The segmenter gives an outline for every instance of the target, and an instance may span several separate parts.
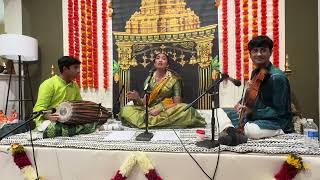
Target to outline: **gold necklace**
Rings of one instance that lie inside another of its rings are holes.
[[[157,72],[155,78],[157,83],[158,82],[162,80],[165,76],[165,74],[161,77],[158,76],[158,74]]]

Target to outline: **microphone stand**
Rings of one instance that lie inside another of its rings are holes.
[[[144,118],[145,126],[145,132],[142,133],[137,136],[136,139],[138,141],[150,141],[152,139],[153,135],[153,133],[148,132],[148,118],[149,120],[148,107],[149,97],[151,92],[150,88],[150,84],[152,77],[153,71],[152,74],[151,72],[147,83],[147,87],[144,89],[145,93],[145,114]]]
[[[30,115],[30,118],[23,123],[16,127],[10,131],[6,133],[0,137],[0,141],[4,138],[18,129],[27,124],[29,125],[30,138],[31,142],[33,157],[34,162],[35,166],[36,173],[37,179],[35,180],[39,180],[38,170],[36,160],[34,154],[34,148],[33,144],[32,135],[31,125],[29,123],[42,114],[43,114],[43,111],[37,111],[39,112],[35,112]]]
[[[30,117],[30,118],[23,123],[11,130],[0,137],[0,141],[4,138],[8,136],[10,134],[14,132],[18,129],[27,124],[29,124],[29,126],[31,125],[29,123],[33,120],[38,117],[42,114],[42,111],[40,111],[38,112]],[[30,127],[28,127],[30,128],[32,127]]]
[[[219,145],[218,141],[214,139],[215,135],[215,129],[214,131],[215,125],[215,119],[216,119],[215,115],[215,111],[216,109],[214,104],[212,103],[212,107],[211,110],[212,114],[211,121],[211,130],[212,136],[211,140],[205,140],[197,142],[196,143],[197,146],[200,147],[205,147],[209,149],[212,148],[219,146]],[[217,88],[222,81],[225,80],[225,77],[221,77],[220,79],[216,81],[209,87],[199,96],[184,109],[184,111],[188,109],[196,103],[199,99],[213,90],[213,93],[216,87]],[[215,101],[215,94],[214,94],[212,100],[212,102],[216,102]]]
[[[113,118],[118,119],[118,114],[120,110],[120,98],[124,89],[125,85],[122,85],[119,93],[116,99],[116,101],[114,105],[112,110]]]

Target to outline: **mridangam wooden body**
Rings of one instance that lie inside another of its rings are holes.
[[[81,124],[95,122],[101,122],[102,125],[106,120],[112,116],[111,110],[109,110],[99,104],[89,101],[65,101],[61,103],[60,103],[56,109],[57,109],[57,113],[59,114],[60,118],[59,122],[61,122],[67,124]]]

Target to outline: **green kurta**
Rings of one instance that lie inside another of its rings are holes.
[[[153,116],[149,115],[149,127],[173,127],[177,128],[196,127],[203,127],[206,123],[204,118],[192,107],[185,111],[184,112],[184,108],[188,105],[183,103],[179,103],[169,109],[163,109],[165,105],[164,100],[167,98],[172,98],[176,96],[181,96],[181,86],[179,78],[169,71],[167,71],[165,78],[167,78],[166,82],[161,88],[159,92],[153,100],[149,102],[149,111],[155,108],[159,108],[163,110],[157,116]],[[119,114],[122,121],[132,127],[144,128],[145,126],[144,120],[145,112],[145,108],[142,104],[140,105],[129,105],[122,107]],[[152,76],[150,87],[152,92],[158,84],[155,80],[155,76]]]
[[[253,122],[263,129],[270,129],[274,130],[277,129],[281,129],[285,132],[290,132],[293,130],[292,115],[291,111],[290,88],[289,82],[284,73],[279,69],[275,67],[270,63],[267,67],[268,74],[266,76],[260,87],[256,100],[252,108],[252,114],[246,118],[246,121]],[[258,72],[254,71],[252,73],[252,78]]]
[[[57,107],[61,102],[68,100],[82,100],[80,93],[80,91],[78,85],[74,82],[67,83],[57,75],[54,76],[46,80],[40,85],[38,94],[38,98],[36,103],[33,109],[34,112],[48,109]],[[39,126],[41,122],[45,119],[41,115],[40,117],[36,119],[36,125]]]
[[[82,100],[80,93],[79,87],[74,81],[67,83],[62,79],[56,75],[46,80],[40,85],[39,89],[37,102],[33,109],[34,112],[48,109],[57,107],[61,102],[69,100]],[[96,123],[90,123],[78,125],[69,125],[58,122],[51,122],[44,132],[43,138],[61,136],[71,136],[79,134],[85,134],[94,132],[100,124]],[[37,128],[45,118],[42,115],[35,120]]]

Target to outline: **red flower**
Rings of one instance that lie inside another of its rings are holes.
[[[26,166],[32,165],[31,164],[31,163],[28,157],[25,152],[23,152],[19,153],[13,154],[14,161],[17,166],[21,169]]]
[[[157,174],[155,170],[156,169],[153,169],[149,170],[149,171],[146,175],[145,173],[145,177],[149,180],[161,180],[163,179],[159,176]]]
[[[298,171],[296,168],[292,166],[285,162],[282,166],[280,170],[274,177],[278,180],[291,180],[297,175]]]
[[[121,175],[123,174],[120,174],[120,170],[118,170],[115,176],[112,177],[111,180],[124,180],[128,178],[124,176]]]

